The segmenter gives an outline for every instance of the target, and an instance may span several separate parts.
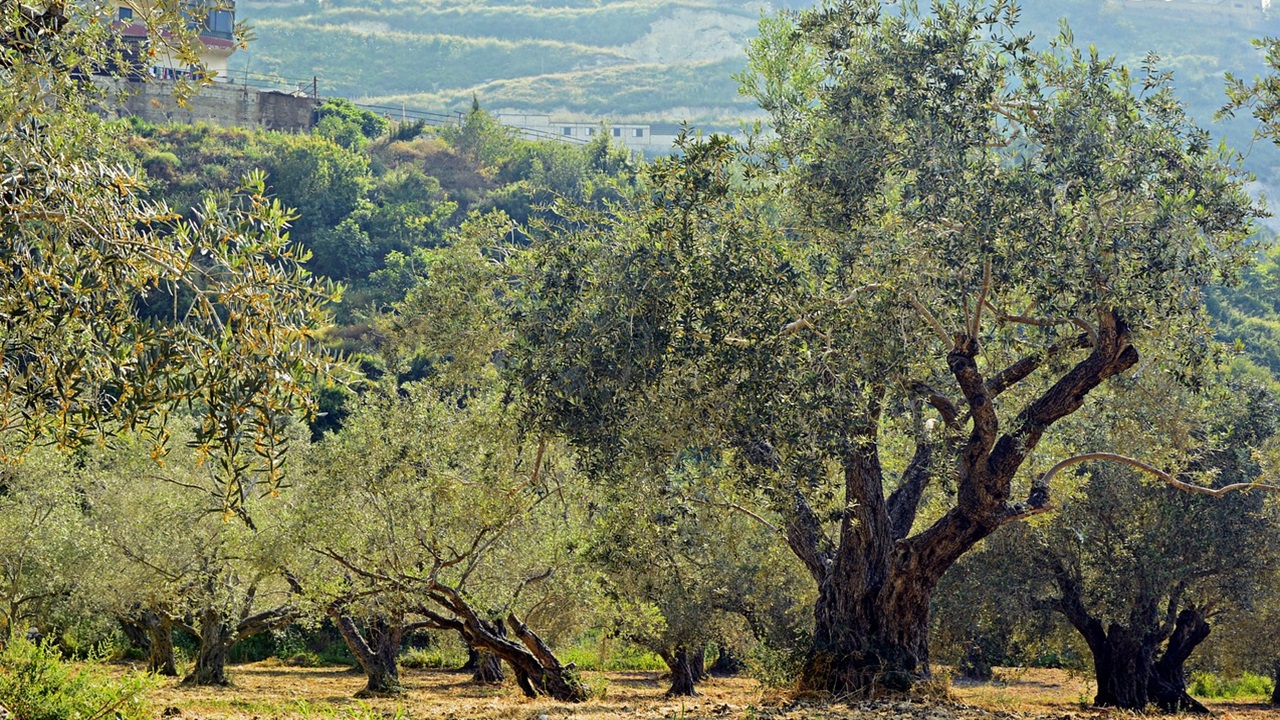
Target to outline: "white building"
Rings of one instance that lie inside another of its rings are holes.
[[[519,129],[524,137],[532,139],[560,139],[586,142],[596,137],[598,133],[608,133],[613,141],[634,150],[652,153],[666,152],[671,149],[681,129],[679,125],[663,123],[620,123],[610,124],[554,120],[547,114],[500,112],[495,115],[502,124]]]

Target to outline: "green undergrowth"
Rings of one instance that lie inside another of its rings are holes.
[[[588,638],[557,651],[557,656],[563,664],[573,663],[579,670],[596,672],[613,671],[663,671],[667,669],[666,665],[656,654],[628,644],[611,641],[603,644],[597,639]]]
[[[1227,677],[1205,672],[1197,672],[1192,674],[1189,685],[1189,693],[1198,697],[1214,699],[1227,699],[1269,697],[1274,689],[1273,681],[1268,678],[1247,672],[1237,677]]]
[[[146,692],[155,685],[154,677],[146,674],[131,673],[120,677],[111,675],[96,662],[74,663],[64,660],[53,644],[37,645],[15,638],[0,654],[0,702],[13,716],[22,720],[66,720],[72,718],[83,720],[141,720],[153,718],[152,710],[146,699]]]

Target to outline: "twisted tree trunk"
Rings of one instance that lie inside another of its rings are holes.
[[[1178,615],[1174,631],[1167,642],[1165,650],[1153,669],[1150,696],[1157,706],[1170,713],[1189,712],[1208,714],[1208,708],[1190,696],[1187,690],[1184,666],[1192,651],[1209,636],[1211,628],[1199,608],[1189,607],[1182,610]]]
[[[231,643],[231,631],[220,612],[213,609],[206,609],[201,615],[200,624],[198,633],[199,645],[193,669],[183,680],[183,684],[192,685],[229,685],[225,669]]]
[[[671,672],[671,685],[666,694],[673,697],[696,696],[695,683],[696,679],[694,664],[689,649],[685,646],[680,646],[672,653],[663,653],[663,658]]]
[[[1128,327],[1112,312],[1103,311],[1093,333],[1027,357],[986,378],[978,368],[979,344],[976,336],[957,334],[947,360],[969,411],[964,421],[953,402],[935,390],[923,393],[922,400],[934,406],[954,432],[969,426],[968,438],[957,446],[957,504],[924,531],[910,537],[935,445],[926,430],[919,433],[915,452],[893,494],[886,498],[877,445],[884,388],[868,387],[866,411],[851,410],[841,421],[848,429],[848,446],[839,460],[844,470],[844,508],[837,538],[826,537],[821,520],[798,489],[776,496],[776,506],[783,516],[788,544],[819,584],[813,644],[799,678],[802,689],[841,695],[907,690],[916,680],[928,676],[928,614],[932,592],[947,569],[966,552],[1000,526],[1046,510],[1050,498],[1047,483],[1036,482],[1023,503],[1011,500],[1012,480],[1047,429],[1082,406],[1087,395],[1103,381],[1135,365],[1139,353],[1130,345]],[[994,398],[1035,372],[1053,354],[1091,347],[1091,352],[1012,418],[1011,428],[1002,432]],[[766,443],[744,443],[744,456],[754,464],[777,470],[781,461]]]
[[[399,678],[397,657],[403,632],[403,623],[378,616],[368,623],[363,634],[351,616],[334,607],[330,612],[347,646],[356,658],[366,676],[366,686],[355,695],[360,698],[391,696],[404,692]]]
[[[722,641],[719,646],[717,658],[710,669],[710,674],[716,676],[732,676],[741,672],[743,668],[743,662],[735,655],[730,647]]]
[[[185,625],[180,626],[199,638],[199,646],[193,671],[181,681],[187,685],[229,685],[225,669],[231,648],[249,637],[287,625],[297,617],[297,610],[291,606],[283,606],[244,617],[234,624],[219,610],[207,607],[200,615],[199,629]]]
[[[1106,626],[1089,612],[1084,604],[1082,582],[1066,564],[1057,560],[1053,571],[1061,597],[1055,606],[1086,640],[1094,660],[1097,691],[1094,702],[1097,706],[1142,711],[1153,703],[1162,710],[1173,713],[1209,713],[1206,707],[1186,693],[1184,666],[1192,651],[1209,635],[1210,627],[1200,610],[1192,605],[1179,612],[1174,620],[1160,620],[1156,601],[1150,598],[1138,598],[1134,603],[1129,627],[1113,622]],[[1177,603],[1171,601],[1167,614],[1172,615]]]
[[[452,613],[455,617],[449,617],[424,605],[415,608],[414,612],[428,619],[433,628],[459,632],[469,644],[482,652],[487,652],[507,663],[515,673],[517,684],[527,697],[545,695],[564,702],[582,702],[589,695],[571,667],[563,666],[538,635],[530,629],[513,614],[507,615],[506,624],[519,643],[506,637],[505,630],[498,630],[501,621],[489,622],[483,619],[457,590],[436,582],[429,595],[433,602]]]
[[[148,670],[160,675],[170,677],[177,677],[176,662],[172,635],[173,629],[173,621],[166,613],[149,610],[142,617],[142,624],[149,636],[148,651]]]

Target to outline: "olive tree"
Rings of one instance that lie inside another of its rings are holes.
[[[1151,703],[1168,712],[1208,712],[1204,706],[1187,693],[1184,665],[1221,619],[1235,621],[1264,605],[1280,560],[1272,541],[1280,520],[1275,499],[1266,493],[1237,493],[1218,498],[1186,492],[1154,479],[1143,479],[1127,464],[1084,465],[1073,492],[1064,492],[1059,511],[1037,522],[1002,529],[970,561],[970,571],[1001,582],[1002,587],[1027,588],[1025,593],[994,592],[988,587],[971,589],[970,604],[998,603],[1022,609],[1013,616],[1056,612],[1074,628],[1091,652],[1097,686],[1096,705],[1141,710]],[[1260,451],[1276,433],[1278,399],[1270,390],[1250,382],[1232,381],[1180,404],[1198,411],[1183,419],[1164,401],[1124,414],[1082,412],[1073,419],[1077,438],[1095,447],[1131,454],[1145,446],[1147,454],[1163,453],[1209,488],[1254,481],[1263,473]],[[1162,400],[1185,395],[1158,379],[1139,375],[1126,381],[1129,390]],[[1169,450],[1185,444],[1184,453]],[[1125,402],[1112,398],[1111,408]]]
[[[529,623],[535,618],[549,619],[569,565],[567,534],[581,516],[562,444],[523,431],[509,391],[500,381],[497,362],[510,335],[505,296],[508,274],[486,243],[503,236],[511,223],[498,215],[475,219],[452,236],[449,246],[419,253],[420,273],[405,300],[375,324],[388,367],[399,368],[410,356],[427,367],[421,380],[398,387],[389,373],[386,386],[369,389],[342,429],[318,444],[305,495],[315,500],[308,516],[318,532],[304,540],[309,548],[329,560],[336,577],[327,581],[331,609],[370,678],[366,692],[394,691],[398,682],[392,633],[383,652],[366,652],[356,624],[343,622],[341,615],[375,611],[379,621],[403,629],[409,625],[458,632],[469,646],[509,664],[523,693],[573,701],[584,699],[586,691],[571,669],[563,666]]]
[[[1254,210],[1230,155],[1187,119],[1165,76],[1150,66],[1135,76],[1109,59],[1073,47],[1067,33],[1042,50],[1017,33],[1013,3],[951,0],[917,13],[915,3],[850,0],[767,22],[752,49],[745,83],[771,117],[776,140],[743,148],[723,139],[684,143],[680,157],[657,162],[647,176],[648,193],[611,213],[582,213],[543,236],[528,283],[516,358],[533,416],[592,452],[593,467],[606,472],[646,434],[693,426],[733,463],[743,482],[767,493],[790,547],[818,586],[813,642],[799,681],[804,688],[841,693],[904,687],[928,671],[928,613],[932,592],[948,567],[996,528],[1051,509],[1051,486],[1028,462],[1057,423],[1079,411],[1100,386],[1145,360],[1193,384],[1213,348],[1202,310],[1201,287],[1233,278],[1249,254],[1245,242]],[[921,498],[942,496],[936,512],[920,514]]]
[[[93,572],[99,555],[81,532],[82,520],[81,498],[77,492],[78,473],[66,459],[55,452],[45,449],[33,453],[20,463],[5,464],[0,471],[0,642],[19,637],[32,625],[41,628],[49,635],[48,619],[56,608],[69,602],[83,576]]]
[[[145,630],[149,640],[149,667],[164,674],[176,674],[172,636],[173,629],[185,630],[199,642],[194,664],[184,681],[196,685],[228,685],[226,666],[231,650],[245,639],[289,625],[303,614],[295,584],[291,580],[297,550],[289,544],[287,507],[281,502],[262,503],[249,521],[242,521],[224,507],[218,468],[202,461],[190,440],[195,431],[187,431],[180,437],[189,441],[169,454],[163,466],[156,466],[146,443],[136,438],[111,449],[84,454],[82,489],[89,505],[83,522],[107,557],[95,577],[86,579],[108,611]]]
[[[331,561],[328,580],[318,579],[318,586],[330,599],[327,604],[368,677],[367,694],[398,691],[397,639],[412,629],[428,628],[458,633],[469,645],[509,663],[524,694],[574,701],[585,698],[584,688],[527,623],[529,613],[545,608],[546,594],[540,586],[556,582],[568,559],[549,550],[555,543],[558,513],[573,514],[559,454],[537,443],[519,443],[510,409],[503,409],[501,394],[473,388],[463,392],[427,382],[404,390],[404,397],[368,395],[349,418],[342,431],[327,438],[316,449],[315,464],[303,491],[314,503],[308,515],[315,531],[306,541],[311,550]],[[363,615],[372,619],[366,630],[384,626],[382,644],[362,634],[353,620]]]
[[[304,255],[287,240],[287,211],[264,195],[261,176],[251,177],[240,191],[208,198],[184,217],[148,197],[143,177],[124,163],[120,129],[106,124],[92,109],[104,101],[84,75],[122,60],[111,53],[108,6],[54,2],[6,2],[0,10],[0,252],[7,270],[0,279],[0,311],[4,325],[0,356],[0,454],[18,455],[37,442],[72,447],[123,429],[147,429],[163,444],[165,416],[183,406],[200,417],[195,439],[223,469],[225,505],[238,506],[251,491],[269,492],[280,480],[285,425],[292,414],[311,410],[310,379],[327,371],[328,359],[312,342],[333,292],[313,281],[302,266]],[[199,40],[187,28],[181,1],[148,2],[143,15],[165,54],[192,62]],[[160,295],[171,299],[165,318],[142,317],[138,309]]]

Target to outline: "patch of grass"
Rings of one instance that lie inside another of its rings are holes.
[[[1273,690],[1274,685],[1271,679],[1250,673],[1245,673],[1238,677],[1229,678],[1206,672],[1194,672],[1188,689],[1190,694],[1201,698],[1227,699],[1269,697]]]
[[[610,642],[602,652],[602,646],[597,642],[586,641],[557,650],[556,654],[563,664],[574,663],[579,670],[603,672],[608,671],[646,671],[659,672],[667,670],[665,663],[655,654],[629,644]]]
[[[418,669],[454,669],[460,667],[466,660],[465,654],[459,654],[451,649],[437,646],[428,648],[418,648],[407,650],[400,655],[399,659],[400,667]]]

